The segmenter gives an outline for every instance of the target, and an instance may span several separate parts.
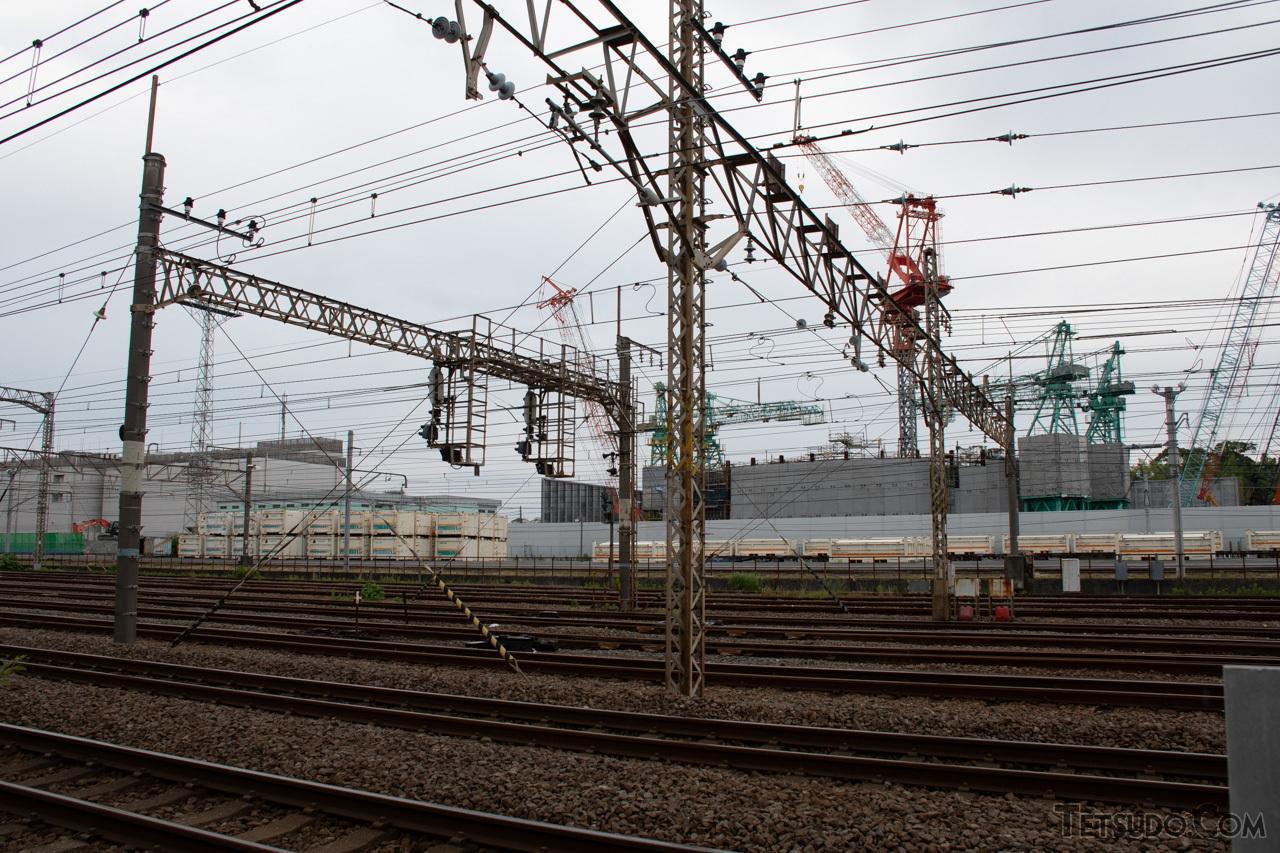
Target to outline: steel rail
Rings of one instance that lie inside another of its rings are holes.
[[[837,693],[849,692],[1044,703],[1152,707],[1222,713],[1224,705],[1222,685],[1192,682],[1041,677],[1008,675],[731,664],[717,664],[707,669],[719,685],[809,690]],[[424,664],[490,668],[506,666],[501,660],[481,650],[376,641],[293,635],[283,637],[265,632],[204,628],[191,638],[207,643]],[[662,661],[645,659],[603,660],[599,657],[558,655],[553,658],[527,656],[527,671],[570,676],[653,681],[663,680]],[[27,616],[0,611],[0,624],[42,628],[63,628],[96,633],[110,633],[110,621],[48,616]],[[180,630],[174,626],[139,625],[138,636],[169,641]]]
[[[1280,644],[1253,655],[1217,653],[1213,654],[1103,651],[1079,652],[1056,652],[1011,648],[997,650],[968,648],[922,649],[895,646],[788,644],[737,641],[726,639],[707,641],[707,653],[751,657],[815,659],[867,663],[929,664],[933,663],[1040,668],[1102,669],[1220,677],[1223,665],[1280,665]],[[466,628],[426,627],[394,623],[394,613],[383,613],[380,620],[353,623],[350,617],[269,616],[241,613],[234,607],[224,608],[206,620],[210,624],[247,625],[298,630],[353,630],[357,623],[361,632],[371,636],[394,635],[457,641],[469,640],[475,634]],[[557,641],[563,648],[644,650],[653,647],[654,641],[603,635],[541,633],[540,639]],[[114,612],[109,604],[74,604],[10,599],[6,605],[28,609],[100,614]],[[140,603],[139,614],[155,620],[189,620],[194,610],[146,605]],[[809,632],[786,632],[788,638],[798,640],[818,634]]]
[[[0,780],[0,811],[34,816],[44,823],[95,836],[100,835],[125,844],[167,850],[179,850],[185,853],[289,853],[282,849],[212,832],[63,795]]]
[[[871,618],[851,619],[833,611],[830,619],[808,619],[797,616],[752,615],[751,621],[729,622],[708,626],[708,633],[746,632],[756,636],[791,636],[800,628],[805,635],[838,637],[844,635],[877,634],[907,642],[907,636],[934,637],[946,643],[969,634],[1004,635],[1026,638],[1027,645],[1050,645],[1058,641],[1052,634],[1091,635],[1098,639],[1079,642],[1112,647],[1134,636],[1149,644],[1148,648],[1185,648],[1185,642],[1160,639],[1153,635],[1203,638],[1196,643],[1236,648],[1230,637],[1251,637],[1261,652],[1267,643],[1280,650],[1280,628],[1265,626],[1186,626],[1109,624],[1103,625],[1060,622],[1021,622],[1001,623],[978,621],[941,629],[929,619],[912,622]],[[535,606],[566,603],[570,596],[590,595],[591,590],[570,588],[554,599],[531,600],[532,595],[523,591],[517,600],[489,602],[482,607],[492,617],[554,625],[589,624],[595,627],[613,627],[643,631],[661,626],[661,617],[640,614],[592,613],[586,617],[564,612],[548,617],[545,609],[533,610]],[[300,602],[297,591],[291,589],[287,598],[260,591],[245,591],[229,607],[236,610],[271,612],[283,607],[300,612],[332,614],[335,609],[352,610],[352,605],[331,600],[332,586],[325,585],[324,594]],[[160,601],[173,607],[188,601],[193,607],[206,605],[216,597],[206,592],[194,593],[166,588],[142,594],[141,601]],[[80,590],[79,596],[33,591],[28,584],[6,584],[0,580],[0,593],[36,595],[41,600],[93,600],[93,594],[105,595],[105,588]],[[415,616],[455,616],[453,607],[424,601],[410,602],[407,610]],[[402,617],[402,606],[389,601],[381,603],[365,602],[361,614],[375,617],[383,611],[388,619]],[[398,591],[394,585],[384,587],[392,596]],[[458,589],[471,593],[472,589],[459,584]],[[997,640],[984,638],[980,642],[993,644]],[[476,588],[478,595],[489,590]]]
[[[892,781],[897,783],[1003,794],[1008,793],[1133,804],[1154,804],[1174,808],[1228,807],[1228,788],[1220,785],[940,763],[761,748],[566,729],[341,702],[110,673],[34,664],[30,669],[38,675],[234,706],[383,726],[461,737],[488,737],[496,741],[649,760],[727,767],[746,771],[788,773],[872,782]]]
[[[40,664],[216,685],[441,712],[656,734],[827,750],[846,750],[955,759],[1069,767],[1091,770],[1136,771],[1151,775],[1212,779],[1226,779],[1226,756],[1214,754],[944,736],[793,725],[622,711],[449,694],[328,681],[110,657],[3,644],[0,654],[10,656],[24,655],[29,671],[41,675]]]
[[[172,781],[198,784],[212,790],[241,795],[250,794],[266,802],[298,809],[315,808],[328,814],[364,822],[378,820],[401,829],[449,838],[462,835],[474,843],[510,851],[584,853],[611,851],[626,853],[711,853],[709,848],[602,832],[423,802],[207,762],[19,726],[0,724],[0,740],[27,750],[52,753],[74,760],[91,761],[130,772],[141,772]]]

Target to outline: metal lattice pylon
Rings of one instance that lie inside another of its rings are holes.
[[[48,525],[50,481],[53,449],[55,395],[45,392],[34,392],[14,388],[0,387],[0,402],[14,403],[32,409],[43,416],[41,432],[41,461],[38,485],[36,537],[33,547],[33,567],[40,569],[44,553],[44,541]]]
[[[187,488],[184,512],[184,527],[198,533],[199,516],[207,511],[208,488],[215,474],[209,466],[212,444],[214,334],[224,319],[207,310],[188,307],[189,312],[201,326],[201,339],[189,460],[186,471]]]
[[[665,679],[668,688],[686,697],[703,697],[705,690],[705,599],[704,576],[705,517],[705,327],[705,295],[703,271],[696,260],[706,255],[707,245],[702,221],[706,174],[704,160],[705,134],[704,118],[674,78],[669,83],[669,195],[676,200],[667,236],[668,288],[668,386],[671,390],[667,429],[669,440],[665,517],[667,541]],[[669,6],[670,61],[684,80],[701,92],[704,70],[704,55],[694,25],[702,21],[702,0],[671,0]]]

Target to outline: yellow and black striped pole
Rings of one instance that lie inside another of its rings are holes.
[[[491,647],[495,649],[505,662],[519,674],[524,675],[517,661],[492,632],[478,618],[464,602],[459,599],[438,572],[420,556],[412,544],[402,535],[392,528],[397,538],[404,543],[421,567],[426,569],[435,584],[481,634]],[[421,592],[421,589],[414,595],[415,599]]]

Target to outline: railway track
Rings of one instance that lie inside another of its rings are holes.
[[[716,662],[707,664],[708,680],[723,686],[743,686],[785,689],[1003,701],[1145,707],[1216,712],[1223,711],[1223,687],[1218,683],[1043,677],[1036,676],[745,664]],[[235,630],[203,626],[188,641],[278,650],[283,652],[355,657],[411,663],[501,669],[507,665],[490,651],[456,647],[373,640]],[[520,662],[524,671],[593,678],[663,681],[664,661],[629,657],[608,659],[590,656],[562,655],[521,655]],[[112,631],[111,621],[0,611],[0,624],[106,634]],[[165,641],[173,639],[181,629],[177,626],[145,624],[138,626],[138,636]]]
[[[1217,755],[886,733],[669,716],[457,696],[83,655],[40,649],[2,647],[3,654],[26,654],[29,673],[38,677],[135,690],[193,700],[473,738],[635,758],[730,767],[749,771],[795,773],[857,781],[898,783],[1002,794],[1009,793],[1179,808],[1227,808],[1226,757]],[[1151,779],[1153,775],[1197,780]]]
[[[0,780],[0,810],[129,845],[197,853],[208,851],[281,851],[266,841],[287,840],[321,815],[348,825],[348,836],[362,835],[369,844],[392,836],[392,830],[440,839],[463,838],[490,849],[509,851],[615,851],[621,853],[706,853],[711,849],[577,828],[421,802],[100,742],[42,730],[0,724],[0,742],[15,746],[30,757],[0,767],[0,776],[15,777],[23,781]],[[201,827],[225,824],[244,812],[251,801],[286,810],[280,817],[249,837],[221,834]],[[114,808],[93,800],[134,787],[145,788],[146,779],[164,781],[161,792]],[[178,822],[143,815],[148,810],[194,798],[198,807]],[[82,779],[99,781],[68,793],[55,793],[46,788]],[[359,837],[350,837],[351,849],[361,849]]]
[[[1280,598],[1263,596],[1130,596],[1073,594],[1048,596],[1018,596],[1017,612],[1020,617],[1038,619],[1058,617],[1121,619],[1175,618],[1191,621],[1248,621],[1280,623]],[[592,588],[454,584],[455,591],[464,598],[473,599],[495,615],[527,611],[532,608],[568,607],[572,601],[590,601],[593,595],[600,596],[604,591]],[[718,616],[767,610],[790,617],[842,617],[840,609],[830,600],[791,598],[766,594],[747,594],[713,591],[708,594],[708,612]],[[46,590],[82,591],[94,594],[110,593],[113,581],[109,576],[61,575],[54,573],[0,572],[0,591],[17,591],[36,582]],[[297,601],[309,598],[322,603],[339,587],[352,591],[361,587],[364,581],[311,582],[259,580],[238,594],[249,599],[262,594]],[[924,617],[931,607],[924,596],[875,596],[848,594],[841,598],[852,611],[883,617],[913,616]],[[235,581],[212,578],[186,578],[148,578],[143,593],[192,596],[207,602],[234,586]],[[662,593],[641,590],[637,602],[643,609],[662,606]],[[385,583],[388,596],[419,592],[419,583]]]
[[[764,632],[773,642],[748,642],[737,638],[751,634],[751,630],[716,627],[708,629],[707,653],[730,656],[816,659],[854,663],[951,664],[1060,669],[1096,669],[1219,677],[1224,665],[1280,665],[1280,641],[1227,641],[1217,644],[1217,653],[1096,651],[1099,642],[1087,643],[1088,652],[1072,651],[1072,639],[1036,638],[1029,644],[1053,647],[1055,651],[1025,650],[1021,636],[996,637],[1000,649],[969,648],[923,649],[892,646],[818,644],[811,641],[830,640],[865,643],[868,639],[898,641],[892,632],[851,632],[835,630],[783,630]],[[399,621],[393,607],[367,609],[363,620],[322,608],[288,607],[275,611],[227,605],[207,619],[210,624],[243,625],[299,631],[331,631],[360,630],[371,636],[390,636],[460,642],[475,640],[475,631],[469,626],[428,626]],[[648,639],[638,632],[634,639],[608,634],[538,632],[540,640],[554,640],[564,649],[655,650],[655,629],[650,627]],[[100,615],[113,614],[111,604],[34,599],[8,599],[6,605],[28,610]],[[140,617],[153,620],[192,621],[203,612],[203,607],[165,607],[143,602],[139,609]],[[962,639],[951,633],[951,644],[962,642],[991,646],[986,637]],[[1165,641],[1155,644],[1161,649],[1184,649],[1186,642]],[[525,623],[518,618],[502,624],[507,631]]]

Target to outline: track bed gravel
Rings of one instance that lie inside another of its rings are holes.
[[[977,795],[621,759],[286,716],[19,676],[4,692],[0,720],[294,776],[521,817],[744,851],[841,851],[862,849],[928,851],[1228,849],[1220,839],[1191,836],[1131,840],[1063,835],[1063,806],[1026,797]],[[713,687],[709,699],[695,704],[667,696],[656,685],[539,675],[525,678],[506,673],[371,662],[194,645],[173,649],[151,640],[120,648],[104,638],[56,632],[1,630],[0,639],[9,643],[377,685],[599,707],[802,724],[1168,749],[1223,751],[1223,723],[1218,715],[1133,709],[1102,709],[875,696],[846,696]],[[1112,814],[1114,806],[1098,806],[1095,811]]]

